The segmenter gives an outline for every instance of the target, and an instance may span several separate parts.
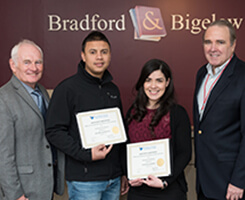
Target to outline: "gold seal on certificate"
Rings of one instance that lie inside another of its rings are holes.
[[[130,179],[143,178],[147,178],[150,174],[158,177],[169,176],[171,173],[170,146],[169,141],[169,139],[162,139],[158,140],[155,140],[146,142],[142,142],[129,144],[127,146],[127,156],[128,178]]]
[[[84,148],[91,148],[100,144],[104,144],[107,145],[112,144],[121,143],[126,141],[126,135],[124,126],[120,110],[117,108],[107,108],[109,109],[94,110],[96,111],[81,112],[76,115],[79,130],[83,147]]]

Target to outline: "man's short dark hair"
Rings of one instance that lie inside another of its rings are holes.
[[[111,49],[110,43],[106,36],[102,33],[98,31],[94,31],[89,34],[87,36],[83,41],[82,46],[82,52],[86,51],[85,50],[86,43],[92,41],[102,41],[106,42],[109,46]]]

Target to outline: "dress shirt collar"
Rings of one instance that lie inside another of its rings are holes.
[[[216,74],[213,74],[212,67],[212,66],[209,62],[206,66],[206,68],[209,75],[210,73],[210,76],[217,75],[218,74],[223,70],[230,60],[230,59],[231,58],[227,59],[227,61],[222,65],[218,67],[217,67],[214,69],[215,73]]]

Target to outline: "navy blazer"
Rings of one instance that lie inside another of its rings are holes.
[[[204,66],[198,71],[196,79],[196,87],[194,97],[193,116],[195,140],[195,163],[197,170],[197,191],[199,193],[200,185],[205,196],[209,198],[221,199],[225,199],[228,184],[230,183],[240,188],[245,188],[245,63],[238,59],[235,54],[211,92],[207,102],[206,107],[201,120],[199,120],[199,115],[197,99],[197,95],[204,78],[207,72],[206,65]]]

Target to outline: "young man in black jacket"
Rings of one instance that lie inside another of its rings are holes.
[[[91,200],[117,200],[120,196],[120,181],[122,178],[122,184],[121,188],[122,194],[127,192],[127,180],[125,175],[125,144],[115,144],[108,147],[103,144],[97,146],[90,149],[84,149],[82,145],[76,119],[76,114],[80,112],[91,111],[100,109],[117,107],[122,110],[120,95],[118,88],[112,81],[112,77],[107,69],[110,63],[111,57],[111,48],[108,40],[102,32],[94,31],[89,34],[84,40],[82,44],[82,50],[81,55],[82,59],[78,66],[78,70],[76,74],[60,83],[55,89],[50,103],[47,115],[47,125],[46,134],[49,142],[59,149],[64,153],[66,158],[65,173],[68,187],[69,199],[74,200],[90,199]]]

